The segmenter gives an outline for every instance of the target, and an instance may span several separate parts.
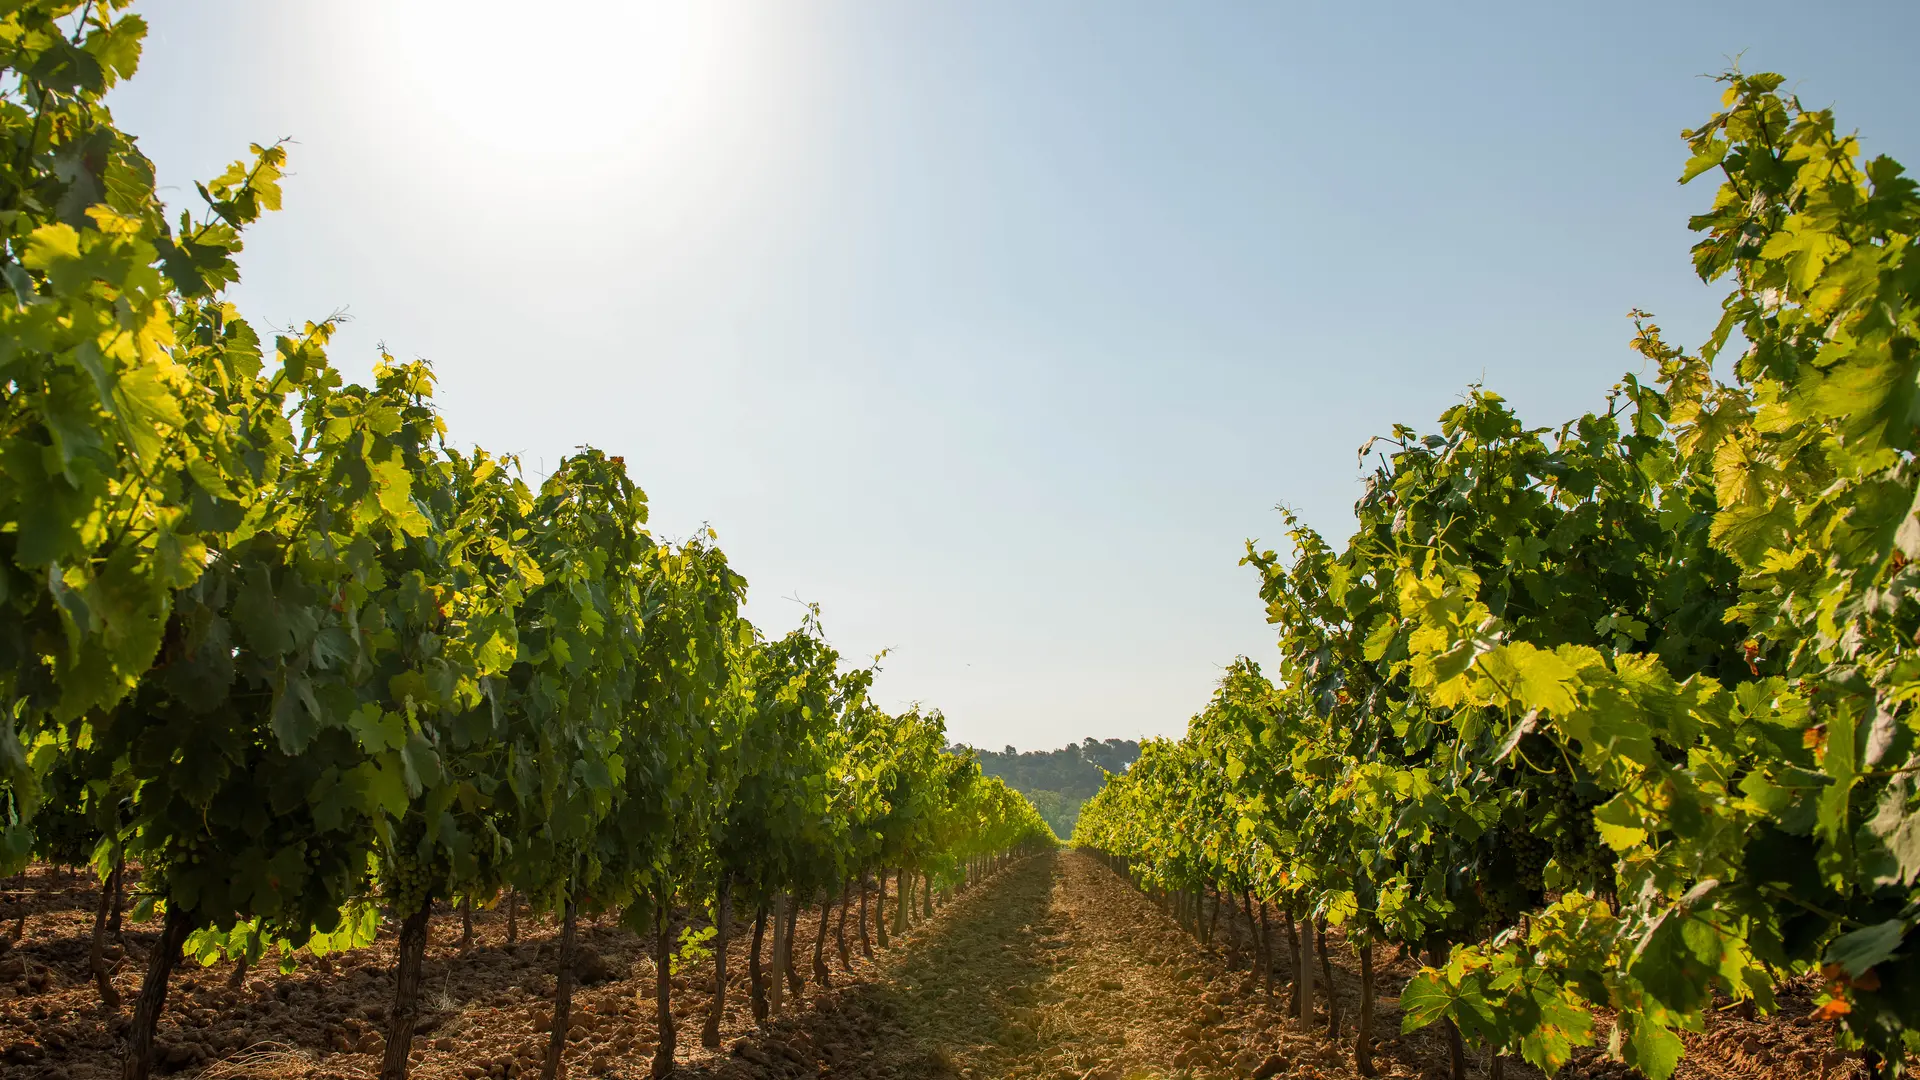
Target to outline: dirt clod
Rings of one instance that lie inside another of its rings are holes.
[[[599,985],[616,979],[620,976],[611,963],[597,951],[590,948],[583,948],[577,951],[574,966],[575,974],[581,984],[589,986]]]

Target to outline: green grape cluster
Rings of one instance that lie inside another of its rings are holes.
[[[447,868],[442,858],[435,858],[425,863],[413,858],[398,856],[382,860],[380,880],[382,894],[387,901],[394,917],[401,918],[418,910],[424,904],[430,902],[434,887],[445,879]]]
[[[199,871],[206,866],[212,846],[205,836],[184,836],[175,838],[168,848],[165,867],[170,876],[186,871]]]
[[[1514,865],[1516,881],[1528,892],[1536,895],[1545,889],[1544,872],[1549,859],[1554,857],[1549,842],[1536,834],[1531,827],[1512,829],[1504,839],[1509,848]]]
[[[1593,810],[1605,801],[1605,795],[1592,783],[1582,781],[1563,768],[1546,777],[1548,803],[1555,823],[1547,839],[1551,856],[1567,879],[1561,885],[1611,892],[1614,855],[1601,840],[1593,820]]]

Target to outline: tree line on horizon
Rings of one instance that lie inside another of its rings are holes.
[[[997,778],[1025,796],[1061,839],[1071,836],[1083,804],[1101,790],[1109,774],[1123,774],[1141,754],[1140,742],[1134,740],[1085,738],[1081,742],[1053,750],[1020,751],[1010,744],[1000,751],[985,750],[959,743],[952,749],[972,753],[986,776]]]

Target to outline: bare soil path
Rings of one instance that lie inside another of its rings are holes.
[[[1154,1077],[1349,1076],[1336,1049],[1321,1036],[1293,1030],[1242,973],[1229,973],[1144,897],[1089,855],[1065,852],[1026,860],[960,899],[869,982],[820,1000],[816,1009],[746,1041],[735,1061],[716,1072],[726,1077],[968,1078],[1120,1080]],[[1382,1075],[1418,1075],[1389,1065]]]

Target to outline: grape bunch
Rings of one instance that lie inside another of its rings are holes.
[[[1531,822],[1510,817],[1486,835],[1476,861],[1473,890],[1478,910],[1469,914],[1469,921],[1483,934],[1497,931],[1513,924],[1523,914],[1538,906],[1542,885],[1542,872],[1548,856],[1547,843],[1530,832]]]
[[[438,851],[424,861],[416,855],[417,845],[404,844],[385,854],[381,861],[380,878],[381,890],[395,918],[403,918],[431,902],[436,889],[443,885],[450,868],[443,854]]]
[[[1536,835],[1529,827],[1510,830],[1504,838],[1512,859],[1516,882],[1528,892],[1537,894],[1544,889],[1544,870],[1552,854],[1549,842]]]
[[[1542,809],[1552,814],[1554,825],[1547,838],[1552,859],[1561,869],[1569,886],[1611,892],[1614,853],[1602,843],[1593,820],[1593,810],[1606,800],[1606,796],[1597,786],[1563,767],[1542,779],[1544,785]]]

